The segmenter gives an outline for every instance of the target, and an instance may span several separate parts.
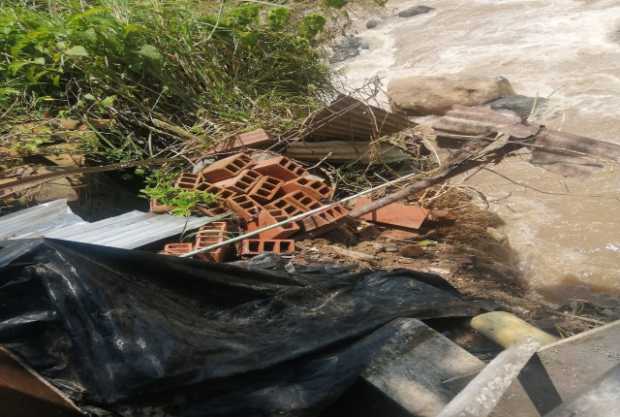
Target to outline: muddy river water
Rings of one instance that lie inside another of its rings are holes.
[[[356,87],[372,76],[381,76],[385,86],[390,79],[406,75],[436,75],[450,73],[507,77],[518,94],[550,98],[549,106],[537,119],[554,128],[620,144],[620,0],[581,1],[559,0],[455,0],[416,2],[389,0],[382,15],[373,14],[380,22],[375,29],[365,29],[365,23],[369,16],[352,14],[354,28],[367,47],[357,56],[337,65],[347,87]],[[524,276],[536,291],[555,301],[565,302],[571,299],[591,300],[600,303],[616,303],[620,288],[620,167],[607,166],[588,176],[567,177],[530,164],[526,156],[509,158],[493,168],[499,173],[542,190],[566,195],[545,194],[511,182],[491,172],[480,172],[466,182],[485,193],[491,202],[491,209],[499,214],[506,223],[504,231],[519,255]],[[397,18],[396,11],[421,4],[435,8],[432,12],[408,18]]]

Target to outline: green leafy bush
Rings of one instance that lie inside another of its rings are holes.
[[[145,188],[140,191],[145,198],[157,200],[161,204],[173,207],[171,213],[180,216],[189,216],[196,207],[201,204],[209,205],[216,202],[216,197],[210,193],[199,191],[183,189],[174,187],[173,183],[175,176],[170,174],[165,174],[160,171],[155,171],[152,175],[146,178],[146,183]]]
[[[61,116],[87,121],[92,118],[115,119],[107,128],[95,128],[97,141],[89,141],[87,151],[94,162],[125,160],[169,153],[187,137],[177,132],[183,131],[205,143],[216,140],[240,129],[258,125],[277,131],[290,128],[293,120],[304,116],[318,104],[317,96],[330,87],[328,72],[312,42],[326,22],[321,16],[311,15],[293,24],[285,8],[271,8],[263,13],[262,5],[229,3],[222,11],[204,2],[186,0],[167,2],[156,0],[127,2],[123,0],[68,1],[45,3],[33,8],[31,2],[0,2],[0,113],[6,113],[15,124],[25,115],[43,118]],[[174,126],[173,130],[161,126]]]

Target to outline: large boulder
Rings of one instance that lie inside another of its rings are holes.
[[[393,110],[404,112],[415,115],[443,114],[456,104],[470,106],[479,105],[503,97],[515,94],[509,81],[502,77],[492,78],[474,77],[455,75],[447,76],[412,76],[391,81],[388,86],[388,95]]]

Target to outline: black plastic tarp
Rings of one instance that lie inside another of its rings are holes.
[[[433,318],[472,315],[478,310],[438,276],[408,271],[354,273],[342,266],[298,267],[267,260],[262,264],[235,265],[213,264],[152,254],[55,240],[0,242],[0,342],[83,406],[94,406],[128,416],[223,416],[314,415],[343,393],[356,379],[373,353],[398,330],[390,322],[399,317]]]

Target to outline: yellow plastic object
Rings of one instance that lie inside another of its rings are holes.
[[[531,338],[538,342],[543,346],[557,341],[557,338],[535,327],[514,315],[507,312],[497,311],[478,315],[471,320],[471,326],[476,330],[503,347],[507,348],[515,344],[523,342],[526,338]]]

